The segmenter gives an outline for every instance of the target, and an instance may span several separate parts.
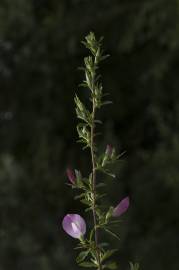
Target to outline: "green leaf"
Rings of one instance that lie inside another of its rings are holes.
[[[102,102],[102,105],[108,105],[114,103],[111,101],[106,101]]]
[[[109,226],[110,224],[113,225],[119,225],[121,222],[121,220],[113,220],[109,222]]]
[[[108,224],[110,218],[112,217],[113,209],[115,209],[111,206],[107,212],[105,216],[105,220]]]
[[[79,263],[80,263],[85,260],[85,259],[88,255],[89,254],[89,250],[85,251],[83,251],[79,253],[78,257],[76,258],[76,262]]]
[[[137,263],[133,264],[132,262],[128,263],[130,264],[130,269],[133,270],[139,270],[139,264]]]
[[[117,269],[117,264],[114,262],[109,263],[104,265],[104,269],[108,269],[113,270]]]
[[[98,245],[102,248],[110,246],[109,245],[109,243],[103,242]]]
[[[88,200],[85,199],[81,199],[83,200],[79,200],[84,204],[90,206],[90,204]]]
[[[111,176],[112,178],[116,178],[116,175],[112,173],[107,169],[105,169],[98,164],[98,168],[97,169],[107,175]],[[107,161],[105,165],[104,166],[104,167],[109,164],[113,162],[114,161]]]
[[[85,144],[87,148],[88,147],[90,146],[90,132],[87,127],[87,124],[81,123],[80,122],[77,126],[77,131],[80,139],[79,142],[81,142]]]
[[[92,118],[91,119],[91,114],[86,108],[84,104],[82,103],[77,95],[75,95],[74,102],[75,100],[76,108],[76,113],[78,118],[83,120],[84,121],[90,126],[91,126],[91,122]]]
[[[106,196],[108,194],[104,193],[96,196],[98,200],[99,199],[100,199]]]
[[[104,171],[104,173],[112,177],[112,178],[116,178],[116,175],[107,171]]]
[[[79,264],[79,266],[84,267],[93,268],[91,267],[96,267],[96,265],[94,263],[86,261],[87,262],[83,262]]]
[[[85,213],[86,212],[92,211],[92,207],[89,207],[85,209]]]
[[[104,183],[100,183],[96,185],[96,189],[97,188],[105,187],[107,185]]]
[[[89,241],[91,242],[92,239],[94,234],[94,229],[92,229],[90,233]]]
[[[105,55],[101,57],[101,61],[102,61],[108,58],[109,57],[111,56],[108,54],[106,55]]]
[[[80,199],[84,197],[85,197],[85,193],[83,193],[74,197],[75,200]]]
[[[117,250],[118,249],[114,249],[112,250],[107,250],[104,254],[102,258],[102,261],[106,260],[114,254]]]
[[[104,227],[104,230],[111,235],[117,239],[120,240],[119,236],[110,230],[108,228]]]
[[[102,121],[96,119],[96,120],[93,121],[96,123],[102,124]]]

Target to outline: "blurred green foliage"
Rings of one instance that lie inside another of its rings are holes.
[[[99,36],[103,35],[105,39],[106,51],[112,55],[103,66],[103,84],[114,103],[103,111],[101,117],[105,124],[102,130],[103,135],[100,139],[101,147],[105,148],[105,143],[113,143],[118,150],[128,150],[125,158],[117,168],[118,180],[109,183],[109,202],[114,205],[127,193],[131,198],[131,208],[124,218],[119,229],[121,236],[118,258],[121,269],[127,269],[129,260],[140,262],[142,269],[162,270],[166,269],[175,270],[179,268],[178,252],[179,248],[178,230],[179,226],[179,95],[179,1],[155,0],[146,1],[136,0],[131,1],[105,0],[42,0],[37,1],[31,0],[1,0],[0,7],[0,149],[0,270],[21,270],[77,269],[74,262],[75,253],[73,240],[64,234],[61,228],[61,219],[69,210],[80,213],[81,206],[73,200],[73,195],[66,185],[65,168],[69,165],[82,169],[84,174],[89,171],[89,161],[88,152],[82,152],[76,142],[77,136],[75,128],[76,123],[73,99],[82,75],[76,68],[81,65],[86,52],[80,42],[91,29]]]

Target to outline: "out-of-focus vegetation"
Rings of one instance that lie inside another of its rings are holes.
[[[118,259],[122,269],[127,269],[129,260],[141,262],[141,269],[150,270],[179,269],[178,251],[179,247],[178,229],[179,225],[179,75],[179,2],[175,0],[126,1],[122,0],[53,0],[49,1],[1,0],[0,5],[0,179],[0,270],[24,270],[77,269],[74,262],[73,240],[64,234],[61,228],[61,219],[69,210],[80,213],[81,205],[74,201],[70,189],[65,185],[66,177],[64,172],[67,166],[80,167],[84,173],[88,173],[89,169],[88,151],[82,152],[79,144],[76,144],[75,116],[73,98],[82,75],[76,68],[81,65],[86,52],[79,42],[91,29],[99,36],[104,35],[106,50],[112,56],[103,64],[103,83],[114,104],[105,108],[100,116],[104,123],[102,130],[104,136],[100,137],[101,149],[107,143],[113,143],[118,150],[127,150],[124,160],[116,168],[119,180],[109,181],[109,203],[115,204],[127,193],[131,198],[131,208],[124,218],[119,229],[121,241],[115,245],[119,248]]]

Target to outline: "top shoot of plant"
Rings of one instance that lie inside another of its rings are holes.
[[[77,249],[81,250],[76,260],[80,267],[88,267],[99,270],[108,269],[118,269],[117,263],[110,259],[117,249],[112,249],[105,243],[101,241],[100,232],[104,231],[117,238],[119,237],[112,231],[112,226],[119,223],[119,217],[129,208],[129,197],[123,198],[116,207],[108,206],[104,206],[102,198],[104,194],[100,192],[105,184],[97,178],[97,172],[101,172],[115,178],[115,174],[109,169],[111,164],[119,160],[121,156],[116,154],[115,148],[108,143],[103,153],[99,154],[97,145],[95,139],[97,134],[96,130],[99,123],[103,123],[97,118],[97,112],[102,106],[112,103],[109,101],[105,100],[106,94],[103,93],[103,87],[98,72],[100,63],[107,58],[102,48],[102,37],[98,41],[92,32],[84,39],[86,40],[82,42],[89,51],[90,55],[84,58],[84,65],[83,69],[85,78],[81,86],[88,90],[90,94],[89,97],[91,105],[89,109],[80,99],[76,94],[75,96],[76,112],[77,116],[80,120],[80,122],[77,126],[77,130],[79,138],[79,142],[83,143],[83,149],[87,148],[90,150],[91,160],[91,173],[87,176],[82,176],[81,172],[77,170],[67,169],[67,174],[71,187],[81,192],[75,198],[80,200],[86,207],[86,211],[91,213],[93,224],[92,228],[87,228],[85,220],[78,214],[67,214],[64,218],[62,224],[64,231],[71,236],[79,240],[76,250]],[[131,270],[139,270],[139,265],[130,263]]]

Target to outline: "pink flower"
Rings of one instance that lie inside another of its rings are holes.
[[[129,206],[130,200],[129,202],[129,197],[125,197],[125,198],[121,200],[117,206],[113,209],[113,214],[111,214],[115,217],[118,217],[122,215],[122,214],[126,212]]]
[[[69,168],[68,167],[66,171],[67,175],[67,176],[69,180],[72,184],[75,184],[76,178],[76,177],[73,170]]]
[[[62,226],[65,232],[69,235],[74,238],[80,239],[86,232],[86,225],[85,221],[80,215],[76,214],[67,214],[64,218],[62,222]]]

